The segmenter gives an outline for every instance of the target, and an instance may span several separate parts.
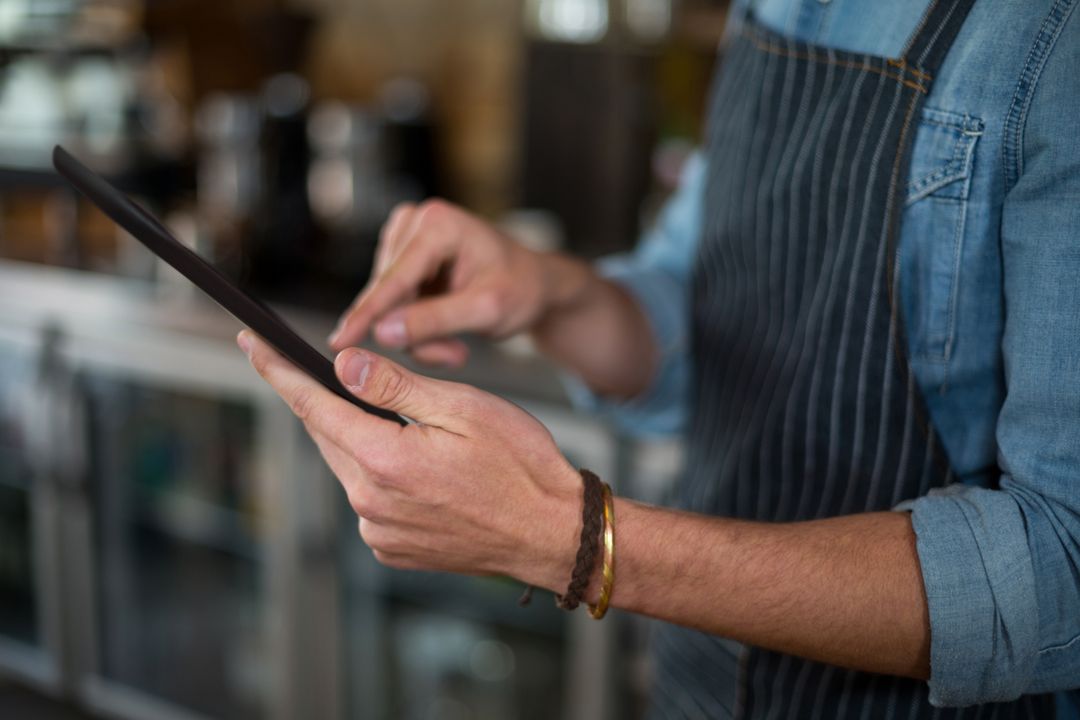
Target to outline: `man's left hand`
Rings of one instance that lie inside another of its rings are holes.
[[[417,423],[402,427],[364,412],[334,394],[292,364],[247,329],[236,339],[256,370],[274,388],[303,423],[345,491],[359,519],[359,533],[381,563],[397,568],[508,575],[534,585],[561,590],[568,581],[578,541],[582,483],[578,473],[563,457],[546,428],[519,407],[473,387],[419,376],[383,357],[354,347],[340,352],[335,361],[335,373],[348,390],[363,401],[409,417]]]

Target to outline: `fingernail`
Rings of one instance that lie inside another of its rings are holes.
[[[344,365],[342,372],[342,380],[348,386],[357,389],[362,389],[370,370],[370,359],[365,353],[359,352],[355,352],[347,360]]]
[[[378,323],[375,328],[375,338],[382,345],[393,348],[404,348],[408,342],[403,310],[393,312]]]
[[[341,333],[343,329],[343,323],[339,323],[335,328],[330,334],[327,339],[328,344],[332,346],[335,344],[337,339]]]
[[[252,348],[251,339],[246,331],[241,331],[237,337],[237,344],[244,353],[250,357]]]

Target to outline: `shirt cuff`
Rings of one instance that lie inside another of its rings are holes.
[[[659,351],[657,371],[649,388],[636,398],[626,401],[612,401],[596,395],[577,377],[567,374],[562,376],[568,394],[576,407],[608,419],[624,432],[634,436],[667,435],[681,432],[687,411],[687,389],[689,380],[688,335],[688,321],[685,298],[687,291],[683,283],[667,271],[657,267],[643,268],[635,264],[632,255],[619,255],[598,261],[598,270],[602,276],[624,287],[636,301],[646,317]]]
[[[1034,573],[1024,519],[1016,500],[1008,492],[958,484],[930,491],[928,495],[901,503],[895,510],[910,510],[928,605],[931,636],[929,702],[941,708],[1017,699],[1029,685],[1037,659],[1039,619]]]

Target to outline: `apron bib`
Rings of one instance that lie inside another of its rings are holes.
[[[862,55],[796,42],[761,27],[748,12],[718,74],[711,101],[704,227],[693,282],[693,340],[696,393],[689,434],[688,469],[677,498],[683,509],[729,517],[780,522],[884,510],[951,481],[951,472],[907,363],[894,266],[900,213],[916,119],[933,81],[974,0],[934,0],[898,60]],[[819,718],[950,718],[977,712],[933,709],[924,682],[849,671],[739,644],[675,626],[660,626],[655,636],[653,714],[660,717]],[[1053,700],[1045,695],[982,708],[982,717],[1051,717]]]

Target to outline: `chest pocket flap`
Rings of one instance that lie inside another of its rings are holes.
[[[914,142],[909,180],[906,190],[906,201],[908,205],[932,194],[936,196],[964,200],[967,196],[967,180],[970,175],[976,141],[983,132],[983,123],[979,119],[927,107],[923,110]]]

